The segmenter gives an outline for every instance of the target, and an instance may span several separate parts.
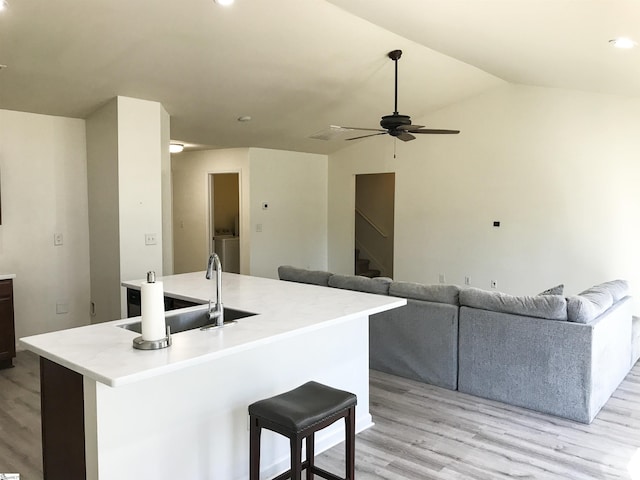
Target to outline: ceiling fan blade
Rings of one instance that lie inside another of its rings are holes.
[[[406,142],[407,141],[413,140],[416,138],[415,136],[411,134],[406,132],[402,132],[395,136],[399,139]]]
[[[436,129],[422,129],[418,130],[412,130],[411,133],[418,134],[458,134],[461,132],[458,130]]]
[[[388,133],[385,131],[383,131],[379,133],[375,133],[361,136],[349,138],[345,140],[348,140],[346,141],[360,139],[375,136],[382,135]]]
[[[399,130],[411,132],[418,130],[424,127],[425,126],[419,125],[401,125],[397,127],[396,126],[396,130]]]
[[[385,132],[387,131],[382,129],[376,128],[368,128],[350,127],[340,127],[341,129],[350,130],[372,131],[379,132]]]

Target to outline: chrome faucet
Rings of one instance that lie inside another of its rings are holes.
[[[212,300],[209,301],[209,318],[212,323],[215,319],[215,326],[224,326],[224,309],[221,298],[222,280],[222,267],[218,255],[212,252],[208,260],[206,274],[206,278],[211,279],[214,268],[216,272],[216,302],[214,307],[212,309]]]

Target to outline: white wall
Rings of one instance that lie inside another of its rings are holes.
[[[240,209],[241,273],[267,277],[277,278],[277,267],[283,263],[312,268],[327,268],[327,156],[275,150],[251,148],[186,152],[172,156],[175,269],[176,273],[205,270],[208,253],[208,174],[213,173],[238,172],[240,176]],[[269,202],[268,210],[262,210],[262,202]],[[262,225],[262,232],[255,232],[258,224]]]
[[[163,208],[167,203],[166,196],[171,193],[162,190],[166,183],[169,141],[169,116],[160,103],[124,97],[116,97],[87,118],[87,159],[89,183],[89,214],[91,241],[91,292],[95,310],[94,323],[121,318],[126,315],[125,290],[119,286],[122,281],[144,278],[147,271],[163,272],[163,236]],[[155,234],[156,244],[145,244],[145,234]]]
[[[93,320],[97,322],[112,320],[120,315],[120,258],[118,164],[117,160],[118,140],[118,120],[117,101],[114,99],[92,114],[86,120],[89,229],[90,233],[90,243],[91,301],[94,305]]]
[[[250,257],[249,198],[250,187],[249,180],[249,149],[224,149],[188,152],[172,155],[173,221],[174,265],[174,273],[181,273],[205,270],[209,253],[209,173],[238,173],[240,184],[240,251],[240,273],[249,274]]]
[[[16,338],[61,329],[89,324],[89,236],[88,232],[85,124],[83,120],[0,110],[0,176],[2,204],[2,225],[0,229],[0,272],[17,274],[14,284],[14,297]],[[56,232],[63,233],[63,246],[54,246],[53,237]],[[56,314],[56,303],[67,304],[68,313]]]
[[[327,191],[328,157],[323,155],[251,148],[250,153],[251,177],[251,227],[252,231],[251,252],[251,275],[277,279],[277,266],[285,264],[314,269],[327,269]],[[268,202],[268,209],[264,210],[261,205]],[[257,225],[261,225],[262,231],[257,231]]]
[[[501,87],[413,122],[436,128],[461,128],[459,136],[424,136],[407,143],[397,142],[397,159],[393,158],[393,140],[387,136],[370,138],[329,157],[329,268],[335,272],[352,269],[354,173],[396,171],[396,218],[395,279],[437,284],[439,273],[445,273],[447,283],[463,284],[465,275],[469,275],[473,286],[489,289],[491,279],[497,280],[499,290],[515,294],[533,294],[559,283],[566,284],[565,293],[574,294],[598,282],[619,278],[630,279],[635,297],[640,299],[640,252],[635,241],[640,236],[640,215],[636,209],[640,201],[640,136],[640,100],[570,91],[510,85]],[[499,229],[492,226],[493,220],[501,221]]]
[[[158,274],[163,271],[162,260],[163,250],[162,227],[162,165],[163,155],[170,148],[164,131],[168,122],[168,115],[160,103],[124,97],[117,97],[118,105],[118,172],[120,249],[120,260],[121,280],[144,278],[147,271],[153,270]],[[145,234],[155,234],[158,242],[154,245],[145,245]]]

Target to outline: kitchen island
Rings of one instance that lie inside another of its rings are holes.
[[[150,351],[132,349],[132,341],[138,334],[119,326],[139,319],[125,319],[24,338],[21,344],[42,357],[43,426],[51,424],[54,432],[43,431],[45,480],[81,477],[61,476],[66,467],[68,473],[74,462],[87,479],[161,479],[190,478],[223,480],[246,479],[248,475],[248,405],[257,400],[280,393],[312,380],[350,391],[358,396],[356,430],[360,431],[372,425],[369,409],[368,365],[368,315],[405,305],[403,299],[234,274],[224,273],[222,278],[224,306],[257,313],[219,329],[186,331],[172,336],[172,345],[166,349]],[[189,302],[204,303],[215,296],[215,283],[206,280],[204,271],[161,278],[166,295]],[[263,476],[273,475],[288,467],[288,442],[283,438],[265,431],[262,442]],[[85,450],[68,459],[47,458],[48,446],[57,445],[58,438],[74,436],[77,443],[63,450]],[[337,424],[317,434],[317,452],[343,441],[343,425]],[[122,283],[125,288],[140,289],[141,280]],[[61,412],[69,405],[77,405],[67,413]],[[57,391],[55,385],[65,385],[64,392]]]

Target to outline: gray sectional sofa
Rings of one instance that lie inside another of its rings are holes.
[[[406,298],[407,306],[371,316],[370,321],[370,368],[385,372],[589,424],[638,359],[640,337],[632,332],[631,300],[626,282],[619,280],[598,285],[579,294],[566,298],[553,289],[540,295],[519,297],[472,288],[463,288],[453,285],[425,285],[382,278],[376,279],[282,266],[278,269],[279,279]]]

